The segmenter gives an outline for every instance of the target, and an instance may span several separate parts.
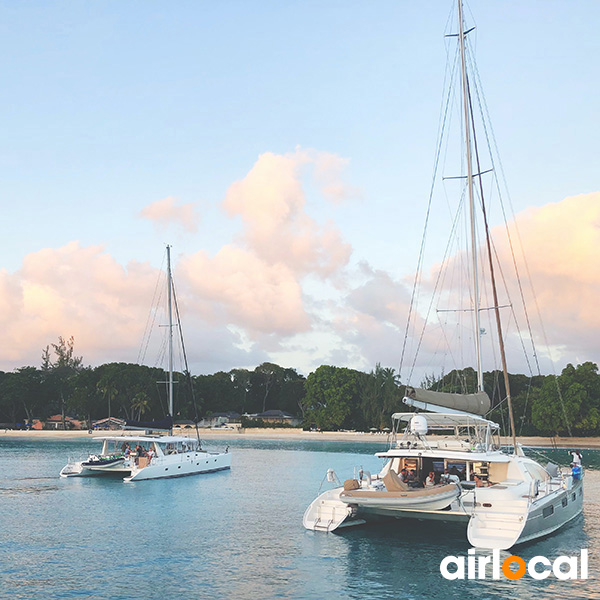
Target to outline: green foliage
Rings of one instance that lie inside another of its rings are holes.
[[[306,422],[314,425],[323,430],[332,430],[358,428],[362,429],[365,425],[364,418],[360,411],[360,390],[367,375],[361,372],[346,368],[323,365],[314,372],[310,374],[306,381],[306,395],[304,401]]]
[[[558,433],[562,434],[569,433],[569,428],[573,435],[597,435],[600,431],[600,378],[597,365],[589,361],[575,367],[569,363],[555,381],[552,377],[546,378],[534,400],[532,411],[533,423],[539,431],[550,434]]]
[[[363,427],[381,429],[390,425],[390,418],[393,413],[402,410],[402,391],[395,370],[391,368],[384,368],[378,363],[374,371],[370,373],[368,377],[363,377],[361,381],[360,398],[360,406],[364,422]]]
[[[315,426],[323,430],[382,428],[389,425],[391,413],[406,410],[402,402],[402,390],[394,369],[382,367],[379,363],[369,374],[347,368],[323,365],[305,378],[294,369],[281,367],[273,363],[263,363],[253,370],[239,369],[192,377],[188,374],[174,373],[175,417],[194,420],[201,416],[216,412],[260,413],[271,408],[302,416],[304,426]],[[41,368],[26,366],[9,373],[0,372],[0,421],[14,424],[59,413],[87,420],[104,418],[110,415],[127,419],[150,420],[163,418],[167,413],[166,375],[162,369],[127,363],[108,363],[95,368],[84,367],[82,358],[75,355],[73,338],[60,338],[57,343],[47,346],[42,353]],[[524,435],[549,434],[600,435],[600,377],[596,363],[587,362],[579,366],[567,365],[559,377],[509,375],[517,432]],[[453,371],[439,378],[429,376],[424,383],[427,388],[450,392],[473,392],[477,375],[472,368]],[[508,432],[504,380],[500,371],[484,372],[484,385],[497,408],[488,415]],[[289,426],[244,418],[245,427],[272,427]],[[190,380],[196,400],[195,409]]]

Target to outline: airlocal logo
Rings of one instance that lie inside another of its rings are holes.
[[[580,579],[588,579],[588,549],[582,549],[579,556],[559,556],[553,562],[543,556],[535,556],[526,563],[520,556],[512,555],[501,561],[499,550],[493,550],[492,555],[475,556],[475,549],[471,548],[468,552],[465,571],[465,556],[445,556],[440,565],[440,571],[443,577],[448,580],[465,579],[486,579],[486,566],[491,563],[492,569],[492,579],[496,580],[500,579],[502,573],[504,577],[513,580],[521,579],[527,572],[531,578],[539,580],[549,577],[551,573],[559,580]],[[453,571],[448,569],[453,566]],[[517,565],[515,569],[512,565]]]

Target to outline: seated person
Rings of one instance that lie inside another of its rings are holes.
[[[403,483],[408,483],[409,479],[409,474],[407,469],[405,468],[404,468],[400,471],[399,475],[400,479]]]
[[[445,469],[443,474],[441,476],[441,483],[449,484],[450,483],[459,483],[460,479],[459,479],[458,475],[450,473],[448,469]]]
[[[424,487],[433,487],[435,484],[435,472],[431,471],[433,472],[430,472],[425,481]]]
[[[410,487],[422,487],[422,486],[421,482],[420,482],[415,469],[411,469],[408,476],[408,483]]]
[[[478,475],[474,475],[474,480],[477,488],[478,487],[487,487],[491,484],[489,482],[483,479],[479,476]]]

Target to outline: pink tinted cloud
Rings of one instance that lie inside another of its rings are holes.
[[[260,333],[274,334],[286,336],[308,329],[309,321],[303,305],[301,285],[289,268],[284,263],[268,264],[252,253],[231,245],[223,247],[214,257],[210,257],[203,250],[182,260],[178,267],[178,271],[188,283],[193,294],[213,304],[213,314],[222,312],[221,319],[244,328],[253,337]]]
[[[600,333],[600,314],[597,309],[600,292],[600,268],[597,257],[600,246],[600,192],[565,198],[560,202],[529,209],[519,214],[508,224],[529,321],[538,356],[552,357],[559,367],[568,362],[595,361]],[[529,334],[506,226],[497,226],[491,231],[495,252],[503,270],[496,268],[499,300],[504,334],[506,338],[510,363],[519,365],[523,372],[538,370],[530,353],[529,365],[525,361],[517,333],[522,332],[525,347],[530,349]],[[464,287],[465,258],[458,252],[449,259],[444,271],[457,277],[440,279],[441,294],[445,294],[444,300],[434,305],[431,316],[436,320],[435,309],[467,309],[471,307],[470,287]],[[482,247],[480,259],[487,264],[484,270],[487,274],[481,284],[482,306],[493,306],[487,263],[487,250]],[[482,324],[486,331],[485,342],[496,338],[496,326],[492,311],[483,311]],[[441,266],[436,265],[424,282],[426,289],[431,293]],[[433,335],[425,338],[425,350],[433,352],[437,342]],[[463,343],[474,343],[463,337]]]
[[[282,263],[299,276],[311,273],[326,278],[347,265],[351,252],[351,246],[343,241],[337,228],[331,223],[321,225],[306,212],[306,198],[302,183],[303,171],[312,169],[313,178],[317,173],[321,181],[328,172],[328,186],[334,185],[334,173],[340,168],[336,158],[331,155],[299,150],[292,154],[280,155],[269,153],[261,155],[246,177],[232,185],[227,192],[223,207],[231,217],[240,216],[244,225],[242,239],[243,245],[266,264]]]
[[[534,310],[537,303],[550,345],[562,348],[562,353],[573,361],[591,359],[597,360],[598,340],[600,336],[600,313],[597,308],[600,295],[600,265],[598,258],[600,243],[600,193],[591,193],[566,198],[560,202],[527,210],[516,216],[516,223],[510,225],[513,239],[518,239],[517,226],[522,240],[523,250],[533,287],[524,287],[530,310]],[[500,254],[508,260],[510,255],[508,245],[502,242],[498,246]],[[537,326],[536,333],[542,334],[541,326]],[[522,266],[521,273],[526,276],[526,270]]]
[[[31,356],[39,357],[44,347],[57,340],[59,336],[76,338],[76,349],[86,348],[90,360],[107,349],[129,349],[133,340],[139,341],[147,312],[147,299],[152,293],[157,273],[145,265],[132,261],[125,270],[99,246],[83,248],[75,241],[57,249],[45,249],[25,256],[21,270],[12,275],[3,272],[0,278],[0,305],[10,302],[10,312],[1,312],[0,325],[5,333],[2,359],[14,362],[27,359],[31,365]]]
[[[168,197],[154,202],[142,209],[140,216],[151,221],[159,228],[165,228],[170,225],[175,225],[181,227],[186,231],[190,233],[194,233],[198,231],[199,217],[196,211],[194,204],[190,203],[177,205],[176,199],[172,197]]]
[[[308,214],[304,182],[313,183],[324,194],[321,183],[316,181],[315,169],[334,173],[340,166],[330,155],[299,151],[294,154],[281,156],[270,154],[262,155],[246,176],[228,190],[224,204],[231,218],[241,217],[241,232],[236,239],[227,241],[213,256],[201,249],[178,260],[175,267],[181,308],[185,311],[184,319],[194,324],[194,330],[186,335],[190,340],[217,339],[223,344],[239,344],[233,350],[219,349],[223,356],[238,357],[236,366],[246,364],[250,355],[264,361],[267,352],[281,347],[282,340],[290,340],[297,334],[310,331],[315,319],[314,299],[303,289],[306,277],[317,276],[323,281],[339,275],[347,264],[351,249],[332,223],[321,224]],[[75,336],[76,352],[83,354],[86,363],[96,364],[118,360],[135,362],[159,272],[146,264],[131,262],[124,268],[100,246],[81,247],[76,241],[62,247],[47,249],[27,255],[20,270],[14,273],[0,271],[0,320],[5,342],[0,352],[0,360],[13,365],[39,364],[42,348],[62,337]],[[177,206],[174,199],[168,198],[145,208],[141,216],[162,224],[177,223],[184,226],[195,223],[192,205]],[[328,183],[335,181],[336,174],[329,176]]]

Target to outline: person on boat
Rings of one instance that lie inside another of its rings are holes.
[[[450,473],[448,469],[445,469],[444,472],[441,477],[441,482],[448,484],[451,483],[458,483],[460,482],[460,478],[456,474]]]
[[[154,451],[152,447],[150,447],[147,452],[146,454],[148,458],[148,461],[151,462],[153,457],[154,457]]]
[[[430,472],[425,481],[425,487],[433,487],[435,484],[435,472],[431,471],[433,472]]]
[[[415,469],[411,469],[408,476],[408,485],[413,488],[422,487],[423,487],[423,485],[419,478]]]
[[[487,487],[490,485],[488,481],[484,480],[480,477],[478,475],[474,475],[474,479],[476,487]]]
[[[399,476],[401,481],[404,483],[408,483],[409,481],[409,474],[407,469],[405,468],[403,468],[400,472]]]
[[[570,452],[570,453],[572,457],[571,465],[580,466],[582,465],[582,456],[579,450],[575,450]]]
[[[130,447],[128,443],[125,443],[125,447],[123,451],[124,457],[127,458],[130,456],[131,451]]]

